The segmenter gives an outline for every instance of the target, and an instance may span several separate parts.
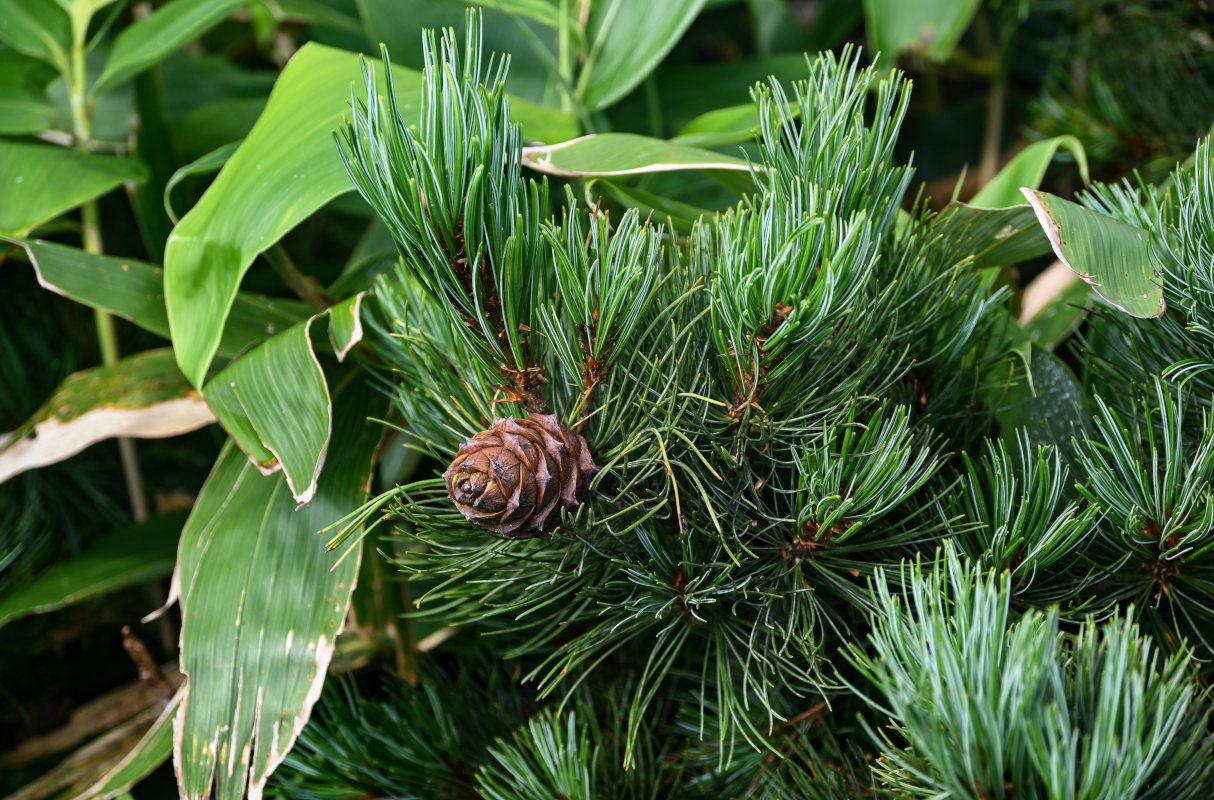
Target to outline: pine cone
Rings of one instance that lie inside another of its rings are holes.
[[[559,522],[559,507],[573,507],[581,502],[587,481],[597,470],[590,457],[584,437],[560,425],[555,414],[538,414],[525,419],[496,418],[489,429],[477,434],[460,446],[457,456],[443,475],[450,496],[466,519],[509,538],[525,538],[544,534]]]

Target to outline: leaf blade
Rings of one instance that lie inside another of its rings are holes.
[[[1091,182],[1086,154],[1081,142],[1075,136],[1063,135],[1035,142],[1022,150],[985,186],[980,189],[967,203],[972,206],[987,208],[998,208],[1022,204],[1023,198],[1020,188],[1027,186],[1035,189],[1039,187],[1048,167],[1060,149],[1069,151],[1074,158],[1085,185]]]
[[[160,515],[116,531],[98,540],[75,558],[51,567],[26,586],[0,599],[0,627],[24,616],[51,611],[123,588],[167,575],[172,571],[176,556],[178,537],[187,513],[183,510]]]
[[[541,173],[565,177],[605,177],[688,170],[715,170],[749,172],[751,166],[743,159],[661,139],[629,133],[590,134],[558,144],[523,148],[523,164]]]
[[[357,72],[357,57],[350,53],[310,43],[302,47],[280,75],[266,107],[254,127],[197,204],[176,226],[166,249],[165,291],[169,322],[182,370],[196,387],[201,385],[213,356],[238,286],[254,257],[329,200],[351,189],[330,136],[349,97],[350,80]],[[421,76],[399,68],[394,75],[403,107],[417,111]]]
[[[227,444],[201,493],[182,536],[178,567],[183,617],[182,669],[188,676],[187,695],[175,725],[174,757],[183,797],[198,798],[208,795],[216,776],[218,800],[261,797],[267,779],[290,748],[318,698],[335,639],[342,626],[358,564],[353,558],[330,570],[331,560],[315,532],[359,504],[364,496],[379,431],[364,422],[379,409],[378,398],[356,386],[339,398],[334,457],[328,464],[313,502],[297,510],[283,476],[262,477],[232,443]]]
[[[110,191],[128,181],[142,182],[147,177],[147,170],[136,160],[93,154],[54,146],[3,141],[0,145],[0,235],[23,236],[34,228]]]
[[[190,432],[214,421],[214,415],[177,369],[172,352],[168,348],[135,354],[114,364],[81,371],[67,377],[38,412],[21,427],[0,439],[0,484],[21,472],[62,461],[105,439],[118,437],[165,438]]]
[[[122,31],[115,40],[105,67],[89,93],[95,96],[131,78],[167,57],[182,46],[201,35],[222,21],[238,7],[245,4],[245,0],[176,0],[159,8]]]
[[[979,8],[979,0],[917,0],[909,3],[902,0],[864,0],[863,9],[872,49],[895,58],[908,49],[921,52],[935,61],[947,60]]]
[[[35,239],[0,238],[24,249],[42,287],[87,306],[104,310],[168,339],[170,333],[164,298],[162,268],[145,262],[88,253],[79,249]],[[244,351],[249,345],[307,318],[312,310],[305,303],[279,298],[270,298],[242,292],[237,295],[217,350],[218,355],[229,357]]]
[[[226,367],[203,387],[203,395],[223,425],[252,460],[267,474],[282,469],[296,502],[307,503],[313,496],[328,447],[332,424],[332,404],[324,374],[313,348],[309,333],[313,317],[265,341]]]
[[[1158,318],[1166,312],[1161,278],[1153,257],[1148,233],[1132,225],[1047,193],[1026,188],[1022,190],[1036,214],[1038,221],[1057,257],[1092,287],[1096,293],[1123,312],[1139,318]]]
[[[706,0],[671,0],[658,4],[632,3],[625,0],[609,0],[591,5],[587,27],[588,53],[577,82],[577,91],[587,109],[593,111],[607,106],[626,95],[653,71],[699,14]]]

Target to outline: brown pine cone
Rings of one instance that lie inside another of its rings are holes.
[[[597,470],[590,457],[584,437],[560,425],[555,414],[537,414],[525,419],[496,418],[489,429],[477,434],[460,446],[457,456],[443,475],[450,496],[466,519],[509,538],[525,538],[545,534],[559,523],[559,507],[573,507],[581,502],[587,481]]]

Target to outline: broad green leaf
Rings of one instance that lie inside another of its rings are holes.
[[[34,135],[44,132],[52,127],[55,117],[54,109],[41,100],[22,93],[0,88],[0,134],[9,135]]]
[[[358,382],[339,396],[332,451],[312,502],[298,509],[282,475],[263,477],[233,444],[226,445],[201,492],[182,537],[177,573],[182,609],[182,670],[188,676],[187,695],[175,725],[175,760],[183,798],[207,797],[216,781],[216,800],[262,797],[266,780],[292,746],[319,696],[336,637],[342,627],[359,561],[350,558],[334,567],[317,532],[362,503],[380,430],[365,419],[382,412],[379,397]]]
[[[930,222],[930,228],[941,237],[953,261],[973,255],[975,267],[981,268],[1015,263],[1049,253],[1049,242],[1042,233],[1031,208],[1025,205],[994,209],[979,208],[954,201]]]
[[[351,82],[359,73],[356,55],[310,43],[301,48],[280,75],[263,115],[197,204],[177,225],[166,249],[165,288],[169,321],[182,370],[196,386],[202,383],[222,335],[223,326],[241,280],[255,256],[335,196],[352,188],[343,170],[332,137],[350,95]],[[398,69],[394,74],[404,110],[416,114],[420,81],[418,74]]]
[[[360,293],[264,342],[225,368],[205,385],[203,393],[210,407],[244,452],[266,475],[284,469],[289,485],[298,502],[309,502],[325,459],[332,421],[331,402],[325,378],[315,353],[310,329],[313,321],[327,322],[328,339],[339,361],[362,339],[361,302],[366,293]]]
[[[492,10],[497,10],[530,18],[546,26],[556,28],[559,24],[559,15],[558,0],[472,0],[469,4]]]
[[[163,198],[164,210],[174,224],[180,221],[172,206],[171,199],[172,190],[182,181],[188,177],[195,175],[207,174],[218,171],[230,158],[240,145],[240,140],[223,145],[176,170],[166,183]]]
[[[791,5],[783,0],[747,0],[754,33],[756,49],[759,54],[765,56],[780,50],[791,51],[803,49],[803,35]]]
[[[177,225],[165,251],[165,288],[168,316],[182,372],[198,387],[202,383],[219,342],[237,287],[255,257],[327,202],[353,188],[343,168],[332,138],[350,99],[351,83],[360,73],[357,55],[311,43],[300,49],[280,75],[262,116],[198,203]],[[393,71],[398,98],[407,121],[414,122],[419,111],[420,74],[399,67]],[[531,105],[514,99],[511,113],[527,127]],[[531,116],[549,121],[547,112]]]
[[[39,240],[13,240],[0,238],[22,247],[35,270],[40,284],[45,288],[81,303],[127,319],[145,329],[168,339],[169,327],[165,308],[161,268],[140,261],[93,254],[74,248]],[[309,316],[311,308],[299,301],[269,298],[242,292],[236,297],[217,353],[226,357],[237,355],[251,344],[286,329]]]
[[[68,54],[71,44],[70,20],[61,7],[52,0],[0,0],[0,40],[17,51],[52,65],[62,74],[67,74],[70,68]]]
[[[753,102],[744,105],[732,106],[707,112],[698,116],[685,125],[671,141],[679,144],[700,147],[712,147],[753,140],[760,123],[757,110]]]
[[[661,3],[644,3],[627,0],[602,0],[591,4],[587,30],[587,54],[578,78],[577,91],[587,109],[592,111],[608,106],[631,91],[654,70],[691,24],[704,6],[705,0],[667,0]]]
[[[104,70],[90,91],[95,95],[124,81],[162,60],[191,40],[195,39],[221,22],[237,8],[246,4],[248,0],[174,0],[123,30],[115,40]]]
[[[170,574],[176,558],[177,542],[187,514],[183,511],[164,514],[124,528],[98,540],[73,559],[53,566],[43,573],[32,583],[19,590],[0,599],[0,628],[13,620],[32,614],[48,612],[85,600]]]
[[[1046,171],[1059,149],[1068,150],[1073,156],[1085,185],[1090,182],[1087,158],[1081,142],[1075,136],[1063,135],[1033,143],[1021,151],[985,186],[980,189],[967,203],[972,206],[988,208],[999,208],[1022,204],[1023,197],[1021,187],[1039,188]]]
[[[265,341],[226,367],[205,385],[202,393],[220,421],[250,458],[267,474],[283,469],[292,493],[299,503],[308,503],[313,495],[329,443],[332,420],[331,400],[323,371],[312,348],[310,329],[313,317]]]
[[[1123,312],[1139,318],[1158,318],[1167,311],[1162,290],[1162,280],[1156,268],[1147,232],[1114,218],[1044,192],[1023,189],[1058,258],[1092,287],[1096,293]]]
[[[562,142],[577,136],[581,131],[576,119],[571,114],[541,105],[531,103],[516,97],[512,97],[510,109],[512,120],[522,125],[525,141],[542,142]]]
[[[943,61],[948,58],[973,18],[980,4],[980,0],[864,0],[863,6],[868,34],[872,50],[894,59],[907,50],[916,51],[935,61]]]
[[[172,755],[174,719],[185,693],[184,689],[180,689],[152,725],[135,746],[101,777],[99,781],[79,795],[78,800],[92,800],[96,798],[112,798],[124,791],[149,774]]]
[[[1055,355],[1037,345],[1033,345],[1029,365],[1031,380],[1019,380],[1006,395],[996,416],[1001,426],[1001,437],[1011,444],[1015,432],[1022,428],[1026,431],[1032,444],[1055,444],[1065,453],[1070,452],[1072,437],[1082,433],[1090,417],[1086,412],[1086,404],[1083,389],[1069,368]]]
[[[354,3],[345,3],[340,9],[325,0],[278,0],[273,7],[267,6],[277,20],[297,22],[303,21],[310,26],[317,26],[345,33],[361,35],[363,31],[362,25],[356,14]]]
[[[41,409],[20,428],[7,434],[0,434],[0,483],[22,472],[62,461],[107,438],[164,438],[184,434],[214,421],[214,417],[201,397],[178,371],[171,349],[144,351],[124,359],[115,364],[87,369],[68,376],[56,389]]]
[[[142,181],[146,174],[145,168],[137,161],[109,156],[92,154],[49,145],[16,143],[4,141],[0,143],[0,234],[23,236],[33,228],[106,193],[127,181]]]
[[[523,164],[537,171],[563,177],[616,176],[688,170],[720,170],[749,172],[750,166],[744,159],[641,135],[626,133],[591,134],[554,145],[523,148]]]

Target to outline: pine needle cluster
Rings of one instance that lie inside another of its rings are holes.
[[[379,97],[371,66],[338,142],[351,178],[394,235],[401,267],[376,287],[375,359],[410,446],[443,463],[495,418],[550,413],[585,438],[598,468],[582,503],[564,510],[552,538],[501,539],[463,519],[438,476],[414,481],[379,498],[401,539],[396,564],[417,587],[415,618],[455,628],[458,644],[433,662],[417,688],[400,686],[379,701],[332,694],[279,779],[292,796],[675,797],[1201,797],[1213,787],[1198,668],[1185,636],[1205,648],[1214,601],[1210,570],[1212,440],[1207,383],[1214,335],[1214,186],[1208,145],[1167,190],[1103,187],[1085,202],[1150,222],[1172,313],[1151,322],[1098,312],[1079,357],[1095,411],[1067,441],[1041,445],[998,421],[1024,369],[1007,329],[1006,291],[907,197],[913,171],[893,154],[911,88],[901,75],[868,69],[852,51],[808,59],[803,82],[759,84],[752,94],[760,122],[752,190],[735,208],[698,222],[686,237],[655,219],[581,203],[575,191],[523,173],[521,136],[502,88],[507,62],[482,57],[474,18],[463,48],[451,34],[429,37],[420,125],[406,126],[391,90]],[[305,786],[341,785],[350,793],[303,792]]]

